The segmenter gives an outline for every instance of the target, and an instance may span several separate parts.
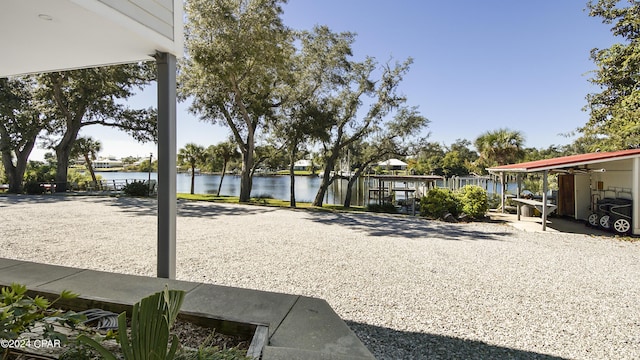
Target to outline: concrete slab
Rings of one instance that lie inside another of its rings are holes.
[[[286,294],[206,284],[199,287],[186,295],[182,310],[184,311],[209,314],[219,319],[268,325],[270,337],[287,315],[299,296]]]
[[[84,298],[90,298],[94,300],[101,300],[110,301],[116,299],[119,303],[132,305],[141,299],[156,292],[163,290],[166,284],[171,289],[190,291],[197,287],[197,283],[139,276],[88,270],[82,272],[39,286],[39,290],[55,293],[58,293],[63,290],[69,290],[80,295]]]
[[[293,348],[315,352],[331,354],[335,356],[357,356],[373,359],[372,355],[347,325],[333,310],[325,300],[307,297],[300,297],[283,322],[270,339],[269,345],[273,347]]]
[[[142,298],[163,289],[166,283],[171,289],[180,289],[187,292],[181,311],[187,316],[202,316],[208,321],[224,320],[214,325],[232,328],[240,333],[252,329],[258,324],[268,326],[269,341],[262,356],[263,360],[292,359],[329,360],[349,360],[374,359],[374,357],[345,323],[324,300],[287,294],[147,277],[103,272],[20,261],[0,258],[0,285],[7,285],[16,282],[26,285],[31,291],[54,296],[65,289],[81,294],[81,299],[70,300],[69,306],[89,308],[99,306],[112,311],[122,311]]]
[[[371,357],[366,357],[342,355],[314,351],[289,348],[266,346],[263,351],[261,360],[289,360],[294,359],[317,360],[368,360],[373,358]]]
[[[0,258],[0,269],[24,263],[21,261],[10,259],[8,259]]]
[[[24,262],[7,267],[3,267],[0,279],[0,284],[5,285],[9,285],[14,282],[25,285],[29,288],[34,287],[38,287],[53,281],[75,274],[85,271],[86,270],[81,269],[27,262]]]

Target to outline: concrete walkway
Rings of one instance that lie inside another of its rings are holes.
[[[268,341],[262,352],[262,360],[293,359],[374,359],[372,355],[345,323],[323,299],[199,283],[121,274],[50,265],[0,258],[0,286],[7,286],[14,282],[26,285],[29,290],[47,294],[58,294],[64,289],[80,294],[82,299],[100,303],[111,303],[127,306],[132,305],[144,297],[161,290],[167,285],[172,289],[184,290],[186,294],[181,311],[234,323],[245,323],[268,327]]]

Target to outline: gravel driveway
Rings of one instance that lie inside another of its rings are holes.
[[[326,299],[379,359],[523,358],[640,359],[640,242],[623,242],[612,238],[573,234],[524,232],[505,225],[488,223],[453,224],[384,215],[320,212],[179,201],[177,227],[177,279],[313,296]],[[156,201],[140,199],[95,197],[21,196],[0,196],[0,244],[2,257],[115,272],[156,276]]]

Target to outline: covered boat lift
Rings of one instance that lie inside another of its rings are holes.
[[[640,149],[633,149],[609,152],[597,152],[493,167],[486,169],[491,173],[500,175],[504,190],[505,174],[514,172],[517,176],[518,188],[516,199],[520,198],[521,188],[521,174],[542,173],[543,181],[543,191],[541,204],[542,222],[542,229],[545,230],[550,207],[547,198],[548,189],[547,176],[551,173],[559,173],[557,204],[559,215],[569,216],[579,220],[587,221],[593,210],[593,205],[596,199],[602,199],[607,193],[624,194],[631,202],[631,227],[628,231],[634,235],[640,235]],[[502,204],[504,209],[506,194],[502,191]]]

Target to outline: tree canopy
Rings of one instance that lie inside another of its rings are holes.
[[[601,88],[601,92],[587,95],[588,104],[585,109],[590,112],[590,117],[586,125],[578,130],[593,141],[589,150],[616,150],[640,147],[640,72],[640,3],[636,1],[628,1],[626,7],[621,0],[590,0],[587,5],[590,16],[602,18],[602,23],[612,25],[611,30],[614,36],[620,38],[622,42],[614,44],[610,48],[602,49],[594,48],[591,52],[591,58],[597,66],[590,81]]]
[[[182,99],[192,98],[190,110],[202,120],[215,123],[220,121],[229,128],[243,156],[241,179],[240,202],[249,201],[252,183],[251,172],[254,165],[255,142],[259,127],[273,118],[273,111],[280,102],[279,87],[290,74],[288,66],[292,48],[290,32],[283,24],[281,17],[283,0],[192,0],[186,3],[185,9],[188,19],[185,26],[187,54],[181,66],[179,77],[179,94]]]

